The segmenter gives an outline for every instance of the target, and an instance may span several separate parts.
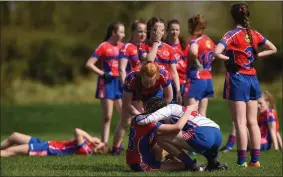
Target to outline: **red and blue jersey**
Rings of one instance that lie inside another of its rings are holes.
[[[253,63],[254,57],[254,52],[249,39],[246,28],[241,27],[237,27],[237,28],[226,33],[221,40],[220,43],[224,45],[226,49],[225,54],[231,59],[235,60],[236,64],[240,65],[240,69],[238,72],[239,74],[250,75],[256,75],[256,70],[252,67],[250,65],[252,61]],[[258,32],[254,30],[250,29],[251,34],[255,48],[259,48],[257,47],[266,43],[266,38]]]
[[[258,120],[258,124],[260,129],[261,135],[261,144],[271,144],[271,134],[268,127],[268,123],[271,122],[276,122],[276,132],[280,131],[279,130],[279,123],[277,113],[274,109],[270,108],[264,112],[259,115]]]
[[[140,60],[138,56],[138,50],[137,45],[136,45],[132,43],[126,43],[121,49],[120,51],[119,58],[120,59],[124,58],[128,60],[130,64],[129,66],[131,67],[128,67],[127,65],[127,70],[126,68],[127,73],[134,70],[140,63]]]
[[[77,144],[77,140],[75,139],[71,140],[61,141],[48,141],[48,155],[65,155],[76,154],[87,155],[92,153],[93,151],[94,146],[90,143],[86,141],[83,144],[79,145]]]
[[[181,44],[179,42],[178,44],[174,44],[170,45],[173,49],[175,54],[175,58],[177,62],[177,63],[176,67],[178,72],[180,84],[184,84],[186,83],[187,67],[188,50],[188,48],[187,46],[185,50],[182,50]]]
[[[118,64],[120,48],[121,49],[123,45],[124,44],[120,42],[116,45],[114,45],[107,41],[106,41],[102,43],[101,43],[91,56],[98,58],[100,61],[100,68],[105,72],[112,72],[113,75],[111,76],[118,77],[119,75]]]
[[[130,127],[130,132],[129,136],[128,147],[126,153],[126,161],[129,166],[137,164],[141,164],[140,165],[143,170],[144,171],[148,171],[153,168],[158,169],[160,166],[160,162],[156,160],[155,154],[152,152],[151,148],[153,145],[154,140],[155,132],[162,124],[157,122],[155,122],[145,125],[139,125],[135,124]]]
[[[174,50],[173,50],[171,46],[167,44],[162,42],[160,46],[158,48],[157,53],[155,58],[155,62],[157,63],[160,68],[168,71],[170,78],[171,76],[171,65],[177,63],[177,61],[175,58]],[[152,45],[151,45],[147,42],[145,42],[141,44],[140,43],[138,51],[139,55],[139,59],[144,53],[149,53],[152,49]]]
[[[160,69],[160,77],[158,78],[153,86],[149,88],[143,88],[142,91],[142,96],[146,96],[151,95],[160,90],[162,90],[170,85],[172,81],[170,77],[169,79],[168,73],[166,70]],[[126,76],[124,85],[123,87],[124,91],[132,93],[136,92],[138,88],[137,89],[136,83],[140,76],[140,71],[138,70],[130,73]]]
[[[188,67],[188,77],[191,79],[199,79],[203,80],[212,79],[211,71],[211,67],[213,59],[213,54],[215,46],[214,42],[208,37],[208,36],[204,35],[194,40],[191,40],[189,45],[196,44],[198,45],[198,53],[197,58],[199,61],[201,65],[202,63],[204,70],[202,71],[198,71],[195,67],[194,69],[191,65],[189,66]]]

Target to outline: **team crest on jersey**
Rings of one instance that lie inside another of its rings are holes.
[[[207,48],[211,48],[211,44],[209,40],[207,40],[206,43]]]
[[[109,48],[105,51],[111,53],[113,51],[111,50],[113,49]]]
[[[179,60],[180,59],[180,55],[176,53],[175,55],[174,55],[176,60]]]
[[[169,56],[170,55],[168,51],[163,51],[163,55],[165,56]]]
[[[137,50],[136,49],[132,51],[134,52],[132,53],[137,54]]]
[[[248,34],[245,34],[245,38],[244,36],[246,42],[249,43],[250,43],[250,40]]]

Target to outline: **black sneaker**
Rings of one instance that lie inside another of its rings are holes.
[[[210,163],[206,166],[205,171],[210,171],[210,172],[214,171],[227,170],[228,169],[228,165],[224,164],[220,164],[220,162],[215,162],[217,163]]]
[[[194,159],[194,163],[190,165],[186,165],[186,167],[185,167],[187,171],[196,172],[200,171],[204,171],[205,170],[201,167],[200,166],[197,161],[198,160]]]

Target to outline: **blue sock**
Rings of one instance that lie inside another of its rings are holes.
[[[259,161],[260,151],[260,149],[251,149],[250,153],[251,157],[251,162],[253,163],[257,163],[255,162]]]
[[[236,141],[236,137],[232,135],[230,135],[228,139],[227,143],[225,147],[228,148],[233,148],[234,145]]]
[[[186,166],[189,165],[189,166],[195,162],[184,152],[181,153],[176,157],[183,162]]]
[[[246,150],[238,150],[237,152],[238,158],[237,162],[240,166],[241,165],[246,162],[246,158],[247,152]]]

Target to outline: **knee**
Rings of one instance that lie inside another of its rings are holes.
[[[103,119],[103,123],[109,123],[111,121],[112,117],[110,116],[104,116]]]
[[[17,132],[13,132],[9,138],[8,137],[9,140],[14,139],[20,135],[21,134]]]

